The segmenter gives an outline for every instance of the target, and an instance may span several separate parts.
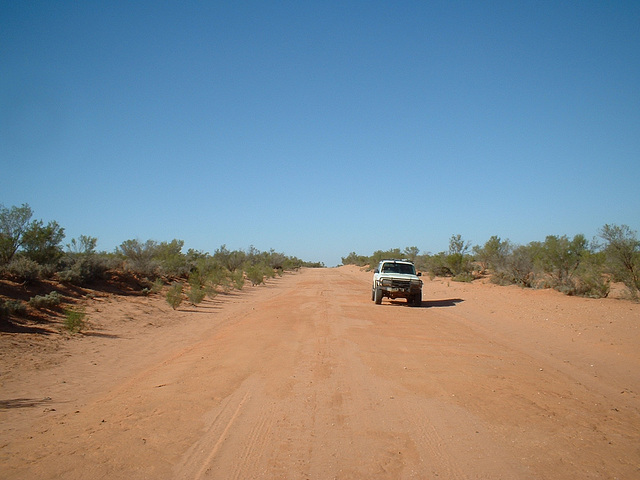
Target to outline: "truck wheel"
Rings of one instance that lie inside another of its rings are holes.
[[[383,296],[382,293],[382,289],[378,287],[375,289],[375,293],[374,300],[377,305],[381,304]]]
[[[374,301],[375,299],[375,288],[372,287],[371,294],[371,300]]]
[[[412,300],[411,305],[415,307],[420,307],[422,303],[422,296],[421,292],[416,294],[412,297]]]

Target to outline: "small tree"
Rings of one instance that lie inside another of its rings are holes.
[[[465,241],[460,234],[452,235],[449,242],[449,250],[446,257],[446,261],[454,277],[464,274],[469,274],[471,271],[471,260],[467,254],[470,248],[470,242]]]
[[[538,259],[545,273],[550,274],[555,282],[554,287],[573,288],[574,286],[573,276],[580,265],[584,257],[588,252],[588,244],[586,239],[583,234],[578,234],[570,241],[566,235],[560,237],[551,235],[546,237],[545,241],[541,246]]]
[[[61,243],[64,237],[64,230],[56,221],[51,221],[45,227],[42,221],[38,220],[32,222],[24,232],[23,237],[23,247],[25,256],[30,259],[42,265],[55,264],[61,257],[63,253]]]
[[[473,249],[477,261],[483,274],[488,269],[492,269],[494,272],[503,266],[507,257],[510,253],[512,248],[508,240],[501,241],[500,237],[493,235],[482,247],[476,246]]]
[[[418,255],[420,251],[418,247],[414,246],[408,246],[410,247],[405,247],[404,252],[403,250],[404,257],[408,259],[413,262],[415,262],[416,258]]]
[[[637,236],[637,232],[632,230],[629,226],[625,225],[620,226],[607,224],[600,230],[599,235],[606,243],[604,250],[606,255],[610,270],[616,280],[624,283],[633,297],[637,299],[640,288],[640,241]]]
[[[66,245],[69,252],[75,254],[86,255],[95,254],[98,239],[95,237],[82,235],[77,239],[73,238],[70,243]]]
[[[28,227],[31,218],[33,213],[28,204],[24,204],[20,207],[13,206],[9,209],[0,204],[0,265],[6,265],[11,261],[17,251],[21,247],[23,240],[23,236]]]
[[[158,262],[153,259],[158,246],[157,242],[148,239],[144,244],[136,239],[131,239],[123,242],[115,251],[124,256],[130,269],[138,273],[145,275],[151,275],[155,274],[158,267]]]

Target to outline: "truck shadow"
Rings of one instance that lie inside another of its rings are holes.
[[[453,299],[431,300],[421,302],[421,307],[427,308],[432,307],[452,307],[459,303],[463,302],[465,300],[458,298]]]
[[[457,304],[462,302],[465,300],[458,298],[453,299],[431,300],[422,301],[419,306],[410,307],[411,308],[421,308],[444,307],[453,307]],[[403,306],[409,306],[405,300],[391,300],[390,302],[392,305]]]

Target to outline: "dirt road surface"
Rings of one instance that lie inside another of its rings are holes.
[[[161,297],[101,298],[86,301],[91,325],[85,335],[34,337],[25,347],[23,334],[3,334],[0,386],[0,479],[627,479],[640,478],[640,305],[624,300],[572,298],[550,291],[425,279],[422,308],[410,308],[403,299],[376,305],[370,300],[371,274],[352,266],[330,269],[306,269],[232,295],[221,295],[196,307],[186,306],[174,312]]]

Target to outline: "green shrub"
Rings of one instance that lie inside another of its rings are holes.
[[[86,327],[86,313],[81,309],[77,310],[69,309],[65,311],[65,318],[64,325],[66,329],[72,333],[77,333]]]
[[[183,293],[183,285],[180,283],[174,283],[169,289],[166,295],[166,300],[169,304],[174,310],[179,307],[183,300],[182,291]]]
[[[626,225],[606,225],[599,231],[599,236],[606,242],[604,249],[607,260],[607,265],[610,272],[614,277],[615,280],[623,282],[627,288],[632,298],[637,299],[640,293],[640,242],[636,232]]]
[[[26,305],[22,302],[18,300],[8,300],[4,301],[0,300],[0,318],[7,318],[11,315],[15,315],[22,316],[26,315],[27,311]]]
[[[138,274],[151,276],[156,275],[159,266],[159,262],[153,258],[159,245],[154,240],[147,240],[144,244],[136,239],[125,240],[117,249],[117,252],[125,258],[127,268],[131,271]]]
[[[164,286],[164,282],[162,279],[158,278],[154,280],[154,281],[149,289],[151,294],[152,293],[157,294],[161,292],[161,291]]]
[[[345,257],[341,257],[342,265],[354,265],[362,267],[368,265],[370,261],[369,257],[355,254],[357,252],[352,252]]]
[[[6,271],[18,281],[28,284],[34,283],[40,280],[43,276],[43,269],[38,263],[21,255],[17,255],[8,266]]]
[[[484,274],[488,268],[494,271],[496,271],[503,267],[506,259],[511,253],[512,249],[511,243],[507,240],[501,240],[500,237],[493,235],[482,247],[476,246],[473,249],[478,266],[481,274]]]
[[[231,280],[234,288],[238,290],[242,290],[243,287],[245,282],[244,273],[241,268],[231,273]]]
[[[531,244],[526,246],[518,246],[514,248],[510,255],[505,258],[503,264],[497,268],[492,278],[492,282],[501,285],[509,285],[514,284],[529,288],[533,287],[535,278],[534,271],[534,249]]]
[[[31,307],[39,309],[51,309],[61,304],[62,297],[57,291],[53,291],[48,294],[43,296],[37,295],[31,298],[28,303]]]
[[[4,305],[7,307],[10,314],[24,316],[27,312],[27,308],[25,304],[21,301],[17,300],[7,300]]]
[[[471,263],[472,257],[467,253],[470,248],[470,243],[464,240],[460,234],[456,234],[451,236],[449,243],[449,250],[446,256],[446,264],[454,277],[462,275],[465,276],[471,273],[472,269]]]
[[[471,282],[474,280],[474,276],[470,273],[461,273],[451,278],[453,281],[460,282]]]
[[[30,224],[24,233],[22,247],[26,256],[41,265],[56,264],[63,254],[61,243],[64,237],[64,229],[55,221],[51,221],[45,226],[42,221],[36,220]]]
[[[265,271],[264,266],[258,265],[252,265],[247,268],[246,272],[247,278],[254,286],[264,283]]]
[[[199,285],[191,285],[191,286],[187,295],[189,300],[193,305],[197,305],[203,301],[207,293],[203,287]]]
[[[63,268],[57,274],[58,279],[63,282],[75,285],[84,285],[89,282],[103,278],[109,268],[108,259],[100,255],[94,254],[68,254],[63,262]]]

